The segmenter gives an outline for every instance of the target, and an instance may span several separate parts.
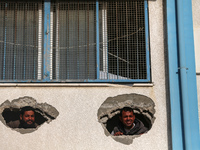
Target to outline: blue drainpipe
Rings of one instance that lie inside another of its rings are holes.
[[[178,47],[179,67],[180,79],[181,101],[182,112],[183,124],[183,128],[184,132],[183,133],[184,145],[186,150],[190,150],[192,147],[191,142],[190,121],[189,102],[187,101],[189,101],[188,97],[187,74],[186,60],[185,51],[185,39],[186,41],[184,33],[185,34],[187,35],[189,33],[185,33],[184,28],[184,0],[177,0],[176,9],[177,7],[177,22],[178,28],[177,26],[178,32]]]
[[[196,82],[195,59],[194,51],[193,28],[192,13],[192,9],[191,0],[166,0],[167,37],[168,43],[168,51],[169,73],[170,99],[171,111],[171,126],[172,142],[172,146],[173,150],[183,150],[181,149],[190,150],[200,150],[200,144],[199,124],[198,113],[197,91]]]

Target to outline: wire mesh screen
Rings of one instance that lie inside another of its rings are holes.
[[[96,1],[61,1],[56,1],[52,4],[53,18],[53,79],[59,79],[63,80],[70,79],[97,79],[97,60],[96,56],[100,58],[100,79],[146,79],[147,77],[146,55],[145,30],[144,1],[138,0],[140,1],[99,1],[99,14],[96,14]],[[100,44],[96,43],[96,30],[99,30],[100,36]],[[99,15],[99,29],[96,29],[96,15]],[[96,46],[100,46],[100,53],[96,55]]]
[[[20,80],[29,79],[33,80],[38,78],[38,62],[41,63],[38,59],[39,53],[38,49],[42,50],[41,49],[42,44],[37,41],[41,40],[41,33],[39,33],[39,19],[42,18],[42,3],[38,1],[28,2],[30,1],[9,1],[1,0],[0,3],[0,80]]]
[[[73,79],[77,80],[82,79],[96,79],[96,5],[96,1],[57,1],[52,4],[53,18],[53,75],[53,79],[68,79],[73,80]]]
[[[25,0],[9,1],[1,0],[0,5],[0,80],[4,81],[9,80],[15,81],[28,80],[36,81],[40,80],[46,82],[46,78],[50,81],[60,81],[64,82],[77,81],[98,81],[102,82],[123,80],[130,81],[141,79],[147,79],[146,41],[145,32],[145,9],[143,0],[103,0],[98,2],[95,0],[84,1],[86,0],[51,0],[50,2],[35,0],[37,1]],[[44,75],[43,68],[48,68],[47,72],[51,72],[49,77]],[[49,67],[44,66],[50,61]],[[50,45],[46,44],[49,39]],[[48,55],[43,56],[46,51]],[[52,8],[42,6],[48,6]]]
[[[100,59],[101,79],[147,79],[146,55],[145,32],[145,22],[144,5],[144,1],[138,0],[140,1],[117,1],[104,1],[100,2],[100,18],[101,23],[100,28],[100,36],[101,41],[100,50]]]

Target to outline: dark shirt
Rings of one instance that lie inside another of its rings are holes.
[[[119,126],[114,127],[114,128],[111,134],[113,135],[117,132],[122,132],[124,136],[125,135],[139,135],[147,132],[148,130],[140,120],[136,119],[134,121],[135,126],[129,130],[125,130],[124,127],[124,126],[121,122],[117,125]]]
[[[35,128],[39,125],[35,123],[34,123],[30,126],[28,126],[22,123],[21,121],[17,120],[16,121],[12,121],[7,123],[8,126],[12,128],[26,128],[24,129],[29,128]]]

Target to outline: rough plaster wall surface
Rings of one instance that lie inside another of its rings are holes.
[[[198,26],[199,28],[200,26],[199,12],[200,10],[200,1],[198,0],[192,0],[192,4],[193,14],[193,26],[196,27]]]
[[[200,9],[200,1],[198,0],[193,0],[192,3],[193,16],[193,20],[194,36],[195,48],[196,70],[198,74],[197,77],[197,86],[198,100],[199,116],[199,122],[200,120],[200,74],[199,76],[200,70],[200,47],[199,43],[200,37],[200,21],[199,17]]]
[[[196,72],[200,74],[200,46],[199,42],[200,36],[200,21],[199,17],[200,9],[200,1],[198,0],[193,0],[192,3],[193,17],[193,21],[194,37],[195,51],[196,67]]]
[[[134,139],[133,144],[128,146],[115,141],[110,137],[106,136],[102,127],[97,118],[97,111],[103,102],[108,97],[128,93],[135,93],[147,95],[158,101],[163,101],[162,97],[153,97],[154,89],[150,87],[144,88],[134,88],[130,87],[124,88],[113,88],[109,87],[95,88],[49,88],[16,88],[1,88],[2,97],[6,97],[9,99],[13,99],[22,95],[28,95],[35,98],[39,102],[43,103],[47,101],[48,103],[57,108],[60,114],[54,121],[48,124],[44,123],[38,130],[29,134],[21,134],[12,130],[1,123],[0,126],[0,132],[1,134],[0,139],[1,149],[5,150],[16,149],[27,150],[27,148],[37,150],[45,149],[52,150],[63,150],[67,149],[72,150],[88,150],[98,149],[100,150],[105,149],[109,150],[124,149],[132,149],[147,150],[151,149],[158,150],[162,149],[163,150],[168,149],[166,133],[167,128],[165,123],[166,117],[164,102],[160,105],[156,102],[157,107],[163,107],[162,111],[159,110],[156,115],[156,119],[152,128],[148,133]],[[14,92],[9,94],[7,92],[8,90]],[[158,92],[163,92],[163,90]]]
[[[0,103],[4,102],[6,100],[12,100],[24,96],[29,96],[35,98],[40,103],[47,103],[55,107],[59,112],[59,116],[52,122],[48,124],[44,123],[37,131],[29,134],[22,134],[13,131],[0,122],[0,144],[2,150],[28,150],[26,149],[35,150],[95,150],[131,150],[135,149],[140,150],[167,150],[171,149],[170,140],[170,135],[169,120],[167,112],[167,108],[169,100],[167,96],[168,94],[168,90],[166,90],[166,80],[164,44],[163,27],[163,4],[162,0],[158,0],[156,1],[149,1],[150,34],[151,52],[151,63],[152,79],[154,86],[152,87],[93,87],[0,87],[1,98]],[[150,131],[146,134],[134,139],[132,145],[127,145],[114,141],[110,136],[106,136],[102,127],[97,118],[97,112],[102,103],[109,97],[112,97],[123,94],[129,94],[131,93],[135,93],[144,95],[149,97],[154,101],[156,113],[155,114],[156,119]]]
[[[163,143],[165,147],[160,147],[160,149],[171,149],[171,137],[169,111],[169,101],[170,103],[169,96],[169,92],[167,88],[168,86],[166,85],[168,81],[168,74],[166,70],[167,61],[166,53],[166,49],[164,45],[164,41],[165,37],[164,38],[163,9],[163,1],[158,1],[154,2],[150,2],[149,4],[150,10],[149,10],[151,15],[149,16],[150,20],[150,35],[151,51],[151,55],[152,77],[152,81],[153,81],[155,86],[154,86],[152,91],[156,93],[152,93],[154,98],[155,96],[156,113],[155,117],[157,118],[158,114],[166,118],[164,119],[156,119],[154,126],[156,123],[158,126],[157,132],[163,131],[157,136],[164,140],[165,139],[166,141],[159,140],[159,143]],[[166,89],[167,90],[163,91],[162,90]]]

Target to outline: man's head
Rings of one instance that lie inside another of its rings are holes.
[[[21,110],[20,115],[20,120],[23,127],[28,128],[32,128],[34,127],[35,119],[35,112],[34,108],[33,108],[29,106],[25,106],[27,107],[23,107]]]
[[[129,107],[125,107],[121,109],[119,118],[122,123],[126,129],[130,129],[134,126],[133,125],[135,119],[135,116],[133,112],[133,109]]]

